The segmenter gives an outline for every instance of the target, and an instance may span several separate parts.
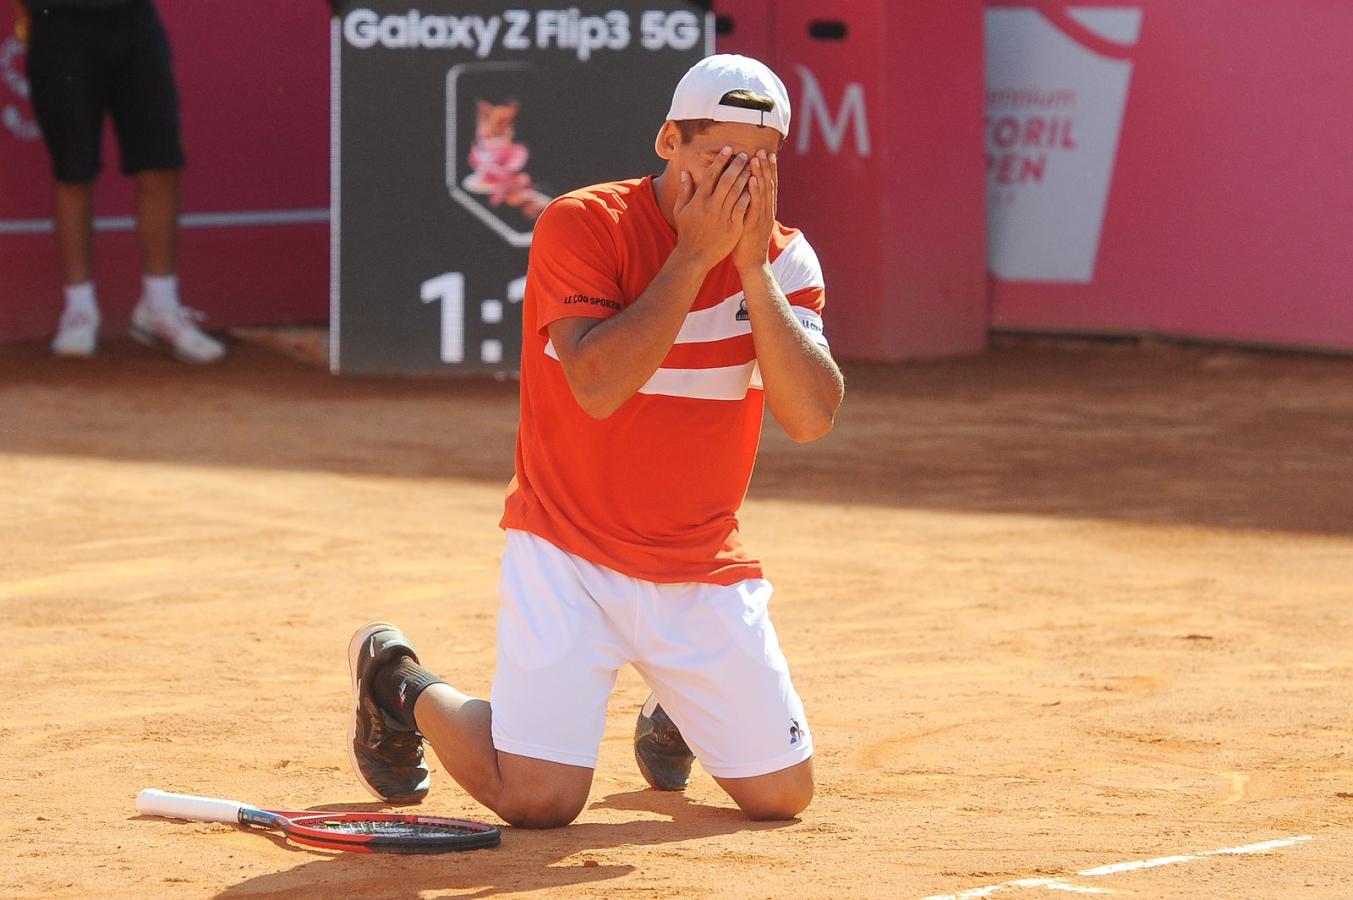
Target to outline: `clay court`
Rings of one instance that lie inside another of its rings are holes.
[[[223,366],[193,370],[121,341],[89,363],[55,362],[39,343],[0,346],[0,599],[8,648],[0,658],[4,894],[21,896],[426,897],[545,893],[558,896],[805,897],[1046,896],[1048,891],[1143,897],[1348,897],[1353,862],[1353,359],[1212,348],[1005,339],[981,357],[889,367],[845,366],[850,390],[834,434],[816,444],[796,446],[768,426],[743,523],[778,588],[773,613],[816,735],[819,796],[799,822],[749,824],[702,773],[685,796],[645,791],[629,750],[633,716],[647,689],[627,670],[615,694],[591,801],[575,826],[547,833],[506,830],[500,849],[419,859],[319,854],[232,827],[137,818],[132,799],[143,786],[228,797],[277,808],[377,809],[347,770],[345,642],[357,624],[382,616],[404,625],[428,663],[469,691],[486,693],[492,678],[500,502],[511,468],[517,393],[513,382],[336,378],[275,341],[237,340]],[[428,811],[491,819],[436,770]]]

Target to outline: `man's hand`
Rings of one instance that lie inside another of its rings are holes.
[[[22,42],[27,43],[29,39],[29,26],[30,24],[29,15],[26,8],[16,0],[16,4],[18,7],[17,17],[14,28],[14,33],[18,40]]]
[[[752,174],[747,155],[743,153],[733,156],[731,147],[726,146],[707,167],[695,174],[683,171],[674,210],[678,242],[675,253],[681,254],[709,270],[729,255],[743,234],[745,217],[752,199],[745,189]]]
[[[733,251],[733,264],[740,270],[756,269],[768,263],[769,244],[777,213],[778,197],[778,171],[776,155],[760,149],[750,163],[751,176],[747,184],[750,205],[744,218],[742,234]]]

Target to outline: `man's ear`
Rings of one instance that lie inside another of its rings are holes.
[[[662,160],[669,160],[675,156],[681,142],[680,131],[673,122],[667,121],[662,126],[655,140],[655,152]]]

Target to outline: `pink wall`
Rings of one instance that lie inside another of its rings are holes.
[[[1229,0],[1118,0],[1112,3],[1075,3],[1075,7],[1125,7],[1141,11],[1139,39],[1125,48],[1101,43],[1099,50],[1131,61],[1130,84],[1092,281],[1083,284],[998,280],[994,289],[993,327],[1104,332],[1143,332],[1318,347],[1353,348],[1353,165],[1353,118],[1348,115],[1353,79],[1347,44],[1353,29],[1353,4],[1306,0],[1265,0],[1239,5]],[[1036,2],[987,4],[992,7],[1032,7],[1054,18],[1067,4]]]
[[[328,250],[327,221],[315,221],[328,206],[328,8],[320,2],[277,3],[266,0],[200,0],[184,3],[162,1],[158,4],[173,43],[189,166],[184,175],[180,270],[185,302],[209,313],[208,327],[264,322],[323,321],[327,316]],[[22,139],[0,120],[0,338],[39,338],[51,334],[62,305],[52,235],[13,233],[50,218],[50,169],[40,141]],[[96,277],[107,333],[121,332],[139,291],[139,265],[134,234],[116,228],[96,234]],[[109,127],[104,150],[104,170],[96,195],[96,216],[131,216],[131,184],[118,172],[118,157]],[[196,213],[259,213],[307,218],[302,224],[192,225]],[[32,121],[31,107],[5,78],[0,79],[0,114]],[[22,57],[0,54],[0,77],[22,72]],[[0,35],[12,35],[14,5],[0,2]]]
[[[831,341],[840,356],[883,360],[981,349],[986,335],[981,166],[981,0],[899,5],[877,0],[844,0],[826,7],[812,0],[720,0],[717,10],[738,17],[737,28],[718,47],[765,58],[782,73],[796,105],[796,133],[786,150],[782,218],[804,228],[818,250],[828,277]],[[320,209],[328,205],[328,26],[322,3],[278,4],[263,0],[199,0],[160,4],[175,47],[189,165],[184,184],[185,224],[197,213]],[[208,312],[212,326],[323,319],[327,316],[327,228],[321,221],[312,224],[184,228],[180,267],[186,300]],[[0,235],[0,337],[40,337],[50,334],[61,305],[50,234]],[[0,130],[0,222],[45,220],[49,215],[47,162],[39,144]],[[134,235],[114,229],[97,235],[97,273],[107,332],[121,331],[138,290]],[[130,186],[117,173],[111,139],[97,199],[99,216],[130,216]],[[808,23],[823,18],[846,22],[844,41],[811,39]],[[0,3],[0,31],[9,32],[13,11]],[[820,101],[813,118],[804,94],[812,88]]]
[[[1069,21],[1067,3],[988,1],[988,9],[1035,9],[1091,55],[1131,62],[1131,71],[1090,280],[996,278],[990,292],[990,322],[995,328],[1157,333],[1323,347],[1353,348],[1353,167],[1347,165],[1353,122],[1344,112],[1353,84],[1343,36],[1353,33],[1353,6],[1314,0],[1263,0],[1238,8],[1225,0],[1084,0],[1073,8],[1139,10],[1137,40],[1116,45]],[[797,131],[786,150],[782,217],[804,228],[822,257],[829,283],[830,333],[836,352],[852,358],[887,359],[978,349],[985,326],[982,182],[981,7],[979,0],[927,3],[848,0],[827,5],[806,0],[718,0],[715,8],[738,22],[718,47],[765,57],[786,79],[802,130],[810,79],[822,103],[801,153]],[[328,24],[323,3],[277,4],[264,0],[200,0],[160,4],[175,46],[190,167],[184,177],[184,214],[300,211],[304,223],[185,227],[180,254],[185,298],[208,312],[212,325],[325,320],[327,309]],[[50,216],[48,166],[40,144],[17,135],[32,117],[11,76],[22,67],[13,44],[0,48],[0,338],[47,336],[60,310],[60,295],[50,234],[13,233]],[[126,230],[107,230],[95,241],[100,292],[109,333],[122,330],[139,285],[134,236]],[[109,139],[96,207],[100,216],[130,216],[130,192]],[[810,39],[806,25],[817,18],[846,21],[847,38],[837,42]],[[868,141],[865,153],[855,118],[842,118],[851,91],[859,91]],[[13,7],[0,2],[0,35],[12,32]]]

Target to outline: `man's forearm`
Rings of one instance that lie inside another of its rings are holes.
[[[600,418],[610,415],[638,391],[654,374],[672,347],[707,273],[704,265],[679,251],[674,252],[637,300],[620,312],[591,326],[579,340],[566,374],[575,396],[590,415]]]
[[[768,264],[740,272],[767,402],[772,414],[794,441],[810,441],[825,435],[831,428],[844,394],[844,383],[841,373],[828,353],[816,344],[799,322]]]

